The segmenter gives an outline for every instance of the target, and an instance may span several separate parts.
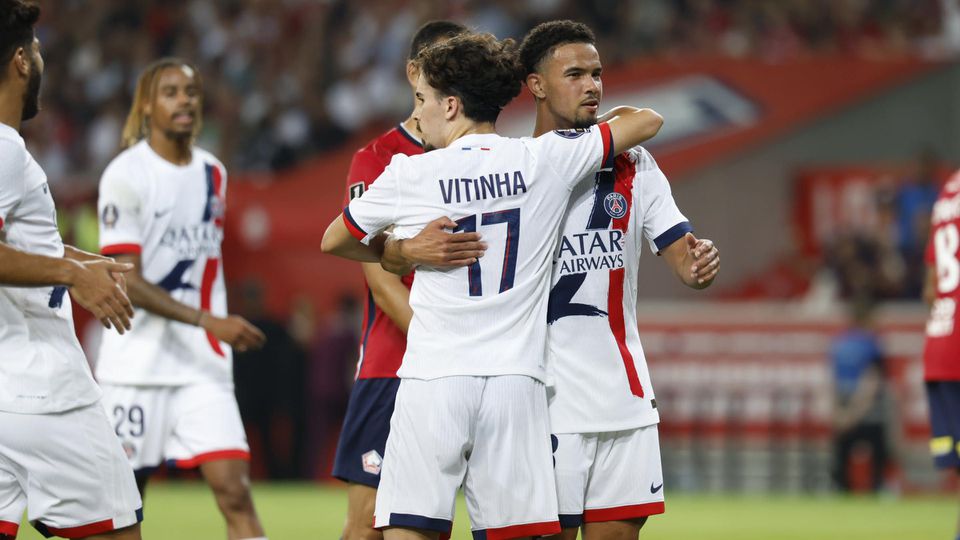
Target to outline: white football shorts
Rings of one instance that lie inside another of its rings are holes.
[[[557,434],[555,441],[556,479],[562,528],[577,528],[583,523],[628,520],[664,513],[664,490],[657,424],[618,432]]]
[[[375,510],[375,528],[400,527],[431,530],[449,534],[453,521],[457,490],[463,485],[474,536],[491,540],[555,534],[560,532],[545,387],[542,383],[526,375],[487,376],[455,376],[429,380],[403,379],[399,387],[382,469]]]
[[[69,538],[81,538],[131,526],[142,520],[142,504],[133,473],[99,403],[60,413],[40,414],[21,414],[0,412],[0,535],[15,535],[26,508],[29,520],[41,533]]]
[[[202,383],[184,386],[142,386],[103,384],[102,404],[134,470],[147,472],[163,463],[181,468],[193,468],[207,462],[225,459],[249,460],[249,450],[232,383]]]

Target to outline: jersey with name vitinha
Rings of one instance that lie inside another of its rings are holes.
[[[545,380],[546,319],[551,263],[561,220],[574,184],[599,169],[605,160],[612,161],[612,138],[609,127],[603,123],[587,129],[550,132],[538,138],[512,139],[492,134],[471,134],[458,139],[445,148],[417,156],[397,156],[364,195],[352,201],[343,216],[349,231],[365,242],[394,223],[397,236],[410,238],[436,217],[447,216],[459,223],[458,231],[481,233],[489,248],[477,264],[456,269],[419,268],[409,297],[413,314],[408,333],[407,349],[398,375],[402,378],[430,379],[448,376],[525,375]]]
[[[20,287],[0,285],[0,411],[28,414],[40,414],[62,412],[96,402],[101,397],[75,333],[70,296],[64,286]],[[0,241],[21,251],[52,257],[63,257],[64,249],[57,225],[55,205],[44,172],[26,149],[24,141],[12,127],[0,123]]]
[[[548,319],[549,376],[551,425],[554,433],[585,433],[619,431],[654,424],[659,421],[649,374],[641,344],[636,319],[638,267],[644,237],[656,254],[693,229],[674,203],[668,182],[649,153],[639,147],[616,157],[613,168],[601,170],[592,181],[577,185],[563,224],[561,239],[555,255]]]
[[[101,252],[108,255],[140,253],[143,278],[167,291],[175,300],[218,316],[227,316],[227,306],[221,256],[227,173],[219,160],[204,150],[193,147],[191,163],[179,166],[158,156],[146,141],[141,141],[123,152],[110,163],[101,178],[98,204]],[[181,385],[200,382],[232,382],[232,352],[229,346],[199,327],[174,321],[137,308],[131,331],[122,336],[105,332],[96,367],[97,380],[116,384],[151,385]]]

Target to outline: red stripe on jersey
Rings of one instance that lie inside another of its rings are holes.
[[[485,530],[487,540],[504,540],[532,536],[534,537],[558,534],[562,531],[558,520],[546,522],[523,524],[497,528],[491,528]]]
[[[207,260],[203,273],[201,287],[201,310],[209,312],[211,305],[211,301],[213,286],[219,270],[219,259],[213,258]],[[218,339],[213,334],[208,331],[206,334],[208,341],[215,353],[225,358],[225,354]]]
[[[125,244],[115,244],[102,247],[100,251],[102,255],[136,254],[138,255],[142,253],[142,247],[138,244],[129,243]]]
[[[345,208],[342,214],[344,222],[348,230],[353,237],[362,242],[366,238],[367,234],[354,222],[349,212],[349,208]]]
[[[230,449],[228,450],[221,450],[208,452],[199,454],[191,458],[179,460],[174,460],[174,465],[179,468],[193,468],[208,462],[223,460],[235,460],[250,461],[250,455],[249,451],[238,449]]]
[[[0,217],[0,229],[2,229],[4,224],[4,221],[2,217]],[[2,532],[1,530],[0,532]]]
[[[214,190],[214,194],[220,199],[221,207],[219,214],[214,220],[215,225],[222,227],[224,222],[225,208],[225,195],[222,191],[223,180],[220,168],[215,165],[211,166],[212,172],[212,177]]]
[[[644,397],[644,392],[635,365],[633,357],[626,344],[626,330],[623,303],[625,271],[622,267],[610,271],[610,278],[608,296],[608,321],[620,352],[632,394],[638,397]],[[627,237],[632,211],[632,192],[635,168],[626,156],[622,155],[615,160],[615,174],[614,191],[623,196],[626,203],[626,212],[622,217],[613,219],[613,228],[623,231],[623,239]]]
[[[633,519],[657,514],[661,514],[665,512],[665,505],[663,501],[659,502],[601,509],[588,509],[584,511],[583,516],[584,522],[590,523],[594,522],[619,521]]]
[[[7,535],[15,537],[17,535],[19,524],[17,523],[5,521],[0,521],[0,535]]]
[[[75,527],[57,528],[44,524],[44,527],[49,534],[66,538],[83,538],[89,536],[110,532],[116,529],[112,518],[80,526]]]
[[[603,145],[603,154],[601,166],[603,168],[612,166],[615,156],[613,155],[614,149],[612,134],[609,126],[605,121],[598,124]]]

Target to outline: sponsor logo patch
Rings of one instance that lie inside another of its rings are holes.
[[[661,482],[660,484],[655,486],[652,482],[650,488],[650,490],[651,494],[655,494],[659,492],[662,488],[663,487],[663,483]]]
[[[106,228],[110,229],[114,228],[118,220],[119,214],[117,206],[112,203],[108,203],[103,209],[101,216],[101,221]]]
[[[348,191],[348,195],[350,201],[359,197],[364,193],[365,187],[364,182],[359,182],[349,186]]]
[[[376,450],[372,450],[362,455],[362,466],[364,471],[370,474],[379,475],[381,471],[382,462],[383,460],[381,455]]]

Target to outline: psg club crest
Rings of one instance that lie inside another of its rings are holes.
[[[604,208],[607,214],[616,219],[623,218],[627,212],[627,202],[625,198],[622,194],[616,192],[612,192],[605,197],[604,202]]]
[[[380,474],[382,463],[382,457],[376,450],[372,450],[362,455],[362,466],[364,471],[371,474],[378,475]]]
[[[589,132],[591,128],[574,128],[572,129],[559,129],[555,130],[555,133],[560,136],[567,139],[575,139]]]
[[[218,219],[223,218],[225,214],[225,204],[221,197],[214,195],[210,200],[210,211],[213,218]]]

